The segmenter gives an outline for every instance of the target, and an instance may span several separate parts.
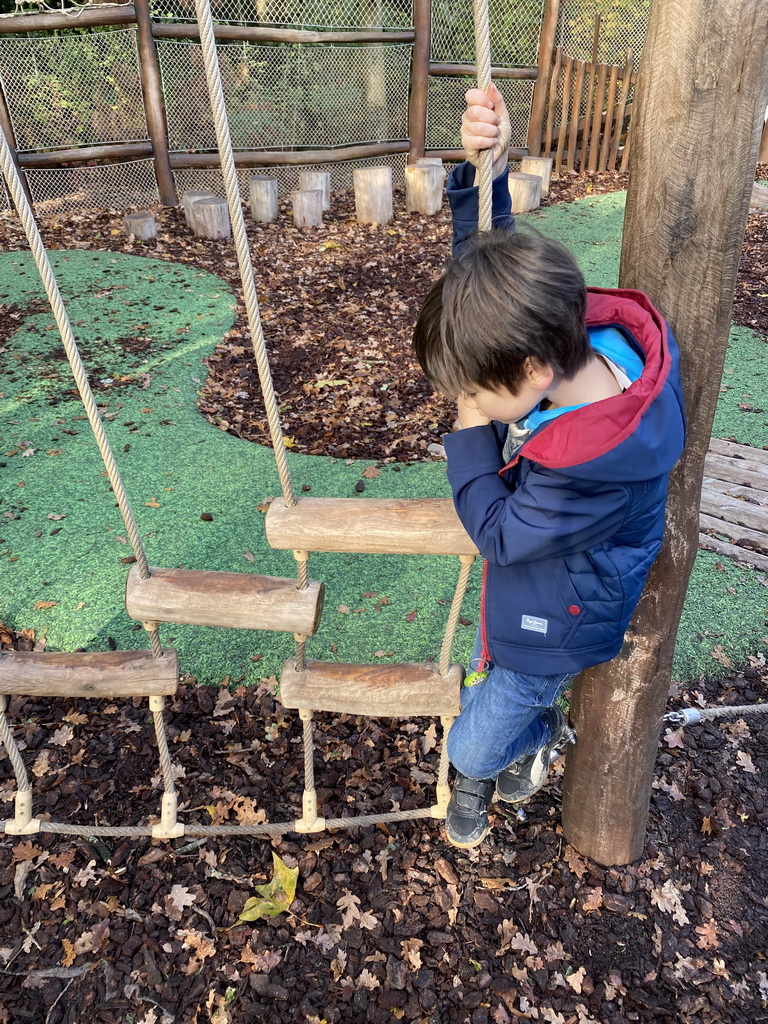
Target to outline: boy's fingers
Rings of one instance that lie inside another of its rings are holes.
[[[493,105],[493,101],[486,92],[476,88],[468,90],[465,94],[465,99],[468,106],[479,106],[490,109]]]

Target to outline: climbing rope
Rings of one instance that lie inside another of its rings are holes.
[[[482,92],[486,90],[491,80],[491,58],[489,8],[487,0],[474,0],[473,8],[478,87]],[[493,166],[493,148],[480,151],[478,170],[479,198],[478,228],[480,232],[490,231],[492,226],[492,188]]]
[[[209,0],[194,0],[209,94],[238,263],[251,336],[276,464],[286,506],[291,508],[296,502],[293,490],[277,403],[268,359],[246,229],[237,177]]]
[[[763,714],[768,713],[768,702],[764,704],[702,708],[695,708],[691,707],[666,713],[663,718],[665,722],[678,727],[695,724],[705,721],[711,721],[719,718],[740,717],[744,715]]]

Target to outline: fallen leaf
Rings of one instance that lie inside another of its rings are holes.
[[[586,975],[586,971],[584,967],[580,967],[579,969],[565,976],[565,979],[568,984],[577,994],[581,994],[582,990],[582,986]]]
[[[750,754],[743,751],[739,751],[736,756],[736,763],[745,771],[751,774],[755,774],[759,771],[754,765]]]
[[[241,962],[251,965],[255,973],[268,973],[282,961],[282,951],[267,950],[259,952],[253,950],[250,946],[246,946],[241,953]]]
[[[697,941],[697,946],[702,949],[714,949],[718,948],[717,924],[712,918],[700,926],[696,926],[695,930],[699,937]]]
[[[144,503],[145,507],[157,508],[161,507],[160,504],[154,496],[150,501]]]
[[[367,467],[361,474],[364,478],[371,479],[375,479],[381,476],[381,472],[376,466],[372,465]]]
[[[603,892],[601,887],[597,886],[590,890],[588,895],[582,906],[582,909],[587,912],[594,911],[600,908],[603,904]]]
[[[298,875],[298,868],[289,868],[273,850],[272,854],[274,875],[271,881],[254,887],[260,897],[252,897],[247,900],[237,921],[243,922],[252,921],[260,918],[271,919],[288,910],[295,897],[296,886]]]
[[[56,601],[39,601],[35,603],[34,608],[38,610],[48,609],[57,606],[58,602]]]
[[[336,905],[342,912],[342,926],[346,929],[356,922],[360,917],[360,910],[358,909],[360,904],[360,899],[345,888],[343,896],[336,901]]]

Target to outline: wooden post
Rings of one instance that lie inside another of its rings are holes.
[[[278,182],[275,177],[267,175],[254,175],[249,177],[249,189],[252,218],[257,223],[271,223],[277,220],[279,212],[278,199]]]
[[[629,89],[631,84],[633,68],[633,52],[630,47],[627,51],[627,56],[622,81],[622,86],[617,108],[614,134],[612,139],[608,161],[609,169],[615,169],[621,135],[623,131]]]
[[[324,171],[318,171],[302,170],[299,174],[299,185],[300,191],[314,191],[319,190],[322,194],[322,211],[330,211],[330,189],[331,179],[330,172]]]
[[[575,159],[578,136],[581,122],[581,104],[586,62],[581,60],[575,60],[576,72],[572,105],[572,117],[573,121],[572,130],[569,135],[566,163],[567,172],[573,172],[575,168]]]
[[[321,190],[294,191],[291,196],[294,221],[295,226],[300,229],[315,228],[322,225],[323,207],[323,194]]]
[[[586,70],[588,75],[588,83],[581,151],[580,169],[582,173],[587,169],[590,137],[590,129],[592,117],[592,106],[595,88],[595,76],[597,72],[597,60],[599,49],[599,40],[601,15],[599,11],[596,16],[593,38],[591,61]]]
[[[392,167],[383,167],[359,168],[353,169],[353,177],[357,220],[361,223],[385,224],[393,220]]]
[[[561,106],[560,123],[555,161],[555,168],[560,175],[567,134],[571,117],[571,82],[574,60],[568,55],[565,59]],[[575,118],[578,120],[578,113]]]
[[[417,212],[426,216],[433,216],[439,213],[442,205],[444,174],[441,159],[438,165],[426,165],[422,163],[406,166],[405,171],[406,201],[406,212]]]
[[[195,199],[193,205],[194,212],[191,217],[193,230],[196,235],[210,239],[222,239],[231,237],[231,227],[227,200],[214,196]]]
[[[408,113],[408,133],[410,144],[408,163],[414,163],[426,153],[427,114],[431,41],[431,0],[413,0],[413,21],[415,36],[412,57],[410,91]]]
[[[524,174],[529,174],[538,175],[541,179],[541,195],[548,195],[553,166],[553,162],[551,158],[539,157],[523,157],[520,163],[520,172]]]
[[[145,111],[149,135],[152,142],[155,174],[157,179],[161,202],[166,206],[176,206],[178,201],[169,159],[167,126],[159,68],[152,31],[149,0],[135,0],[135,12],[138,35],[138,44],[140,63],[140,72]]]
[[[763,126],[760,145],[758,155],[758,163],[764,163],[768,162],[768,119],[766,119]],[[766,111],[766,118],[768,118],[768,109]]]
[[[620,271],[620,287],[643,289],[670,322],[681,347],[688,430],[687,450],[671,476],[666,541],[656,562],[618,659],[585,672],[575,684],[571,712],[578,742],[568,751],[562,819],[568,842],[602,865],[627,863],[641,856],[654,767],[669,685],[675,638],[698,542],[698,511],[704,464],[724,364],[734,289],[768,88],[768,27],[763,0],[667,0],[652,3],[634,107],[634,137]]]
[[[24,193],[31,206],[33,205],[33,200],[26,176],[20,166],[16,149],[16,140],[2,83],[0,80],[0,128],[5,136],[12,161],[17,170]]]
[[[562,52],[560,46],[555,49],[555,55],[549,84],[545,139],[540,154],[547,157],[551,157],[552,153],[552,145],[554,126],[554,115],[557,95],[557,91],[562,59]]]
[[[216,198],[213,194],[205,192],[191,191],[184,191],[181,196],[181,204],[184,211],[187,226],[194,232],[196,231],[195,214],[195,203],[200,199],[211,199]]]
[[[157,228],[155,218],[151,213],[144,211],[138,211],[126,215],[123,219],[123,227],[127,234],[133,235],[136,240],[145,241],[157,238]]]
[[[552,65],[554,55],[556,34],[559,14],[560,0],[546,0],[540,33],[538,57],[538,72],[534,87],[527,145],[531,156],[542,156],[542,138],[545,112],[547,105],[549,71]]]
[[[510,172],[508,178],[513,214],[525,213],[538,208],[540,204],[542,191],[542,179],[540,175],[536,174]]]

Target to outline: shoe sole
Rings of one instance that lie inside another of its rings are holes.
[[[473,848],[481,844],[490,832],[490,824],[478,838],[468,842],[459,841],[452,838],[446,828],[446,837],[449,843],[456,848],[465,849]]]
[[[564,752],[556,747],[550,751],[550,758],[546,766],[542,765],[542,773],[539,779],[525,795],[513,798],[502,795],[497,789],[495,793],[495,799],[505,803],[514,805],[526,802],[545,785],[548,777],[550,767],[554,762]]]

